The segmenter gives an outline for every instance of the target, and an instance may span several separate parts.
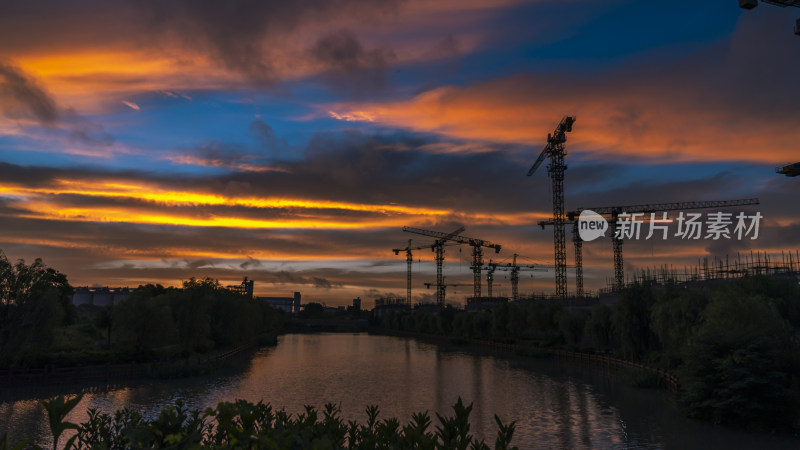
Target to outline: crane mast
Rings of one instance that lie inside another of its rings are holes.
[[[436,239],[431,248],[435,253],[435,259],[437,272],[436,283],[437,288],[436,297],[437,304],[441,307],[444,307],[445,301],[445,289],[442,270],[445,252],[444,247],[445,243],[465,230],[463,226],[450,233],[446,233],[410,227],[403,227],[403,231],[432,237]]]
[[[567,167],[565,163],[566,152],[564,145],[566,141],[566,133],[571,131],[575,120],[575,116],[564,116],[552,134],[548,136],[547,143],[534,164],[526,175],[531,176],[542,163],[547,156],[551,159],[547,170],[552,182],[552,192],[554,235],[555,273],[556,296],[566,300],[567,293],[566,270],[566,257],[564,195],[564,173]]]
[[[443,243],[449,241],[472,246],[472,255],[473,259],[471,267],[474,275],[473,280],[473,296],[478,299],[481,295],[481,277],[483,248],[493,248],[497,254],[501,249],[501,245],[490,242],[486,240],[457,235],[464,230],[462,226],[459,232],[447,234],[439,232],[410,227],[404,227],[403,231],[427,236],[437,238],[437,242]],[[441,268],[440,257],[443,262],[444,255],[442,246],[438,246],[433,250],[437,252],[437,285],[442,286]],[[437,291],[437,302],[444,307],[444,289],[441,289],[441,296]]]
[[[517,263],[518,254],[513,254],[513,263],[508,263],[501,265],[490,260],[485,269],[487,272],[487,284],[488,296],[492,298],[492,292],[493,274],[498,269],[503,270],[507,270],[511,272],[510,276],[512,288],[512,300],[515,301],[519,299],[518,287],[519,281],[519,273],[521,270],[542,271],[546,271],[545,266],[531,264],[519,265]]]
[[[407,271],[407,297],[406,297],[408,306],[411,306],[412,280],[412,270],[413,256],[412,251],[417,250],[431,248],[436,244],[429,244],[413,247],[410,246],[412,241],[410,238],[406,247],[393,249],[391,250],[396,254],[394,255],[399,255],[399,252],[403,251],[406,253]]]

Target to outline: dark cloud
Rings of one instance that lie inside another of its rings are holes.
[[[113,144],[115,140],[113,136],[105,131],[102,126],[87,119],[77,114],[71,108],[62,115],[62,121],[68,129],[68,135],[71,140],[87,146],[94,146],[107,147]]]
[[[87,146],[110,146],[114,141],[114,137],[105,132],[102,126],[91,121],[79,115],[71,108],[60,109],[49,93],[44,90],[33,78],[9,63],[0,60],[0,107],[7,118],[26,126],[28,121],[32,121],[39,125],[47,128],[53,133]]]
[[[196,260],[183,260],[188,268],[193,271],[194,270],[202,268],[213,268],[215,265],[215,261],[208,259],[200,259]]]
[[[310,276],[295,272],[285,271],[286,270],[272,273],[262,273],[262,276],[266,275],[270,277],[264,281],[268,283],[279,284],[308,285],[321,289],[328,290],[334,288],[338,288],[342,287],[343,283],[329,280],[325,278],[317,276]]]
[[[5,116],[14,120],[25,119],[31,119],[42,125],[51,126],[55,124],[59,117],[58,110],[55,103],[49,94],[37,84],[35,80],[7,62],[0,60],[0,106]]]
[[[402,296],[394,292],[390,292],[383,290],[373,288],[371,289],[364,290],[362,295],[365,300],[386,299],[398,301],[404,300],[406,296]]]
[[[335,89],[348,91],[358,96],[379,93],[385,89],[387,67],[395,58],[394,52],[389,49],[377,49],[367,50],[353,33],[348,30],[340,30],[321,37],[310,50],[312,56],[324,69],[324,76]]]
[[[209,165],[224,167],[232,166],[237,163],[245,162],[249,157],[242,145],[222,142],[214,140],[204,143],[194,150],[193,154],[201,160]]]
[[[300,26],[327,17],[339,17],[348,13],[367,18],[379,16],[394,11],[398,2],[394,0],[366,1],[362,0],[306,0],[293,2],[248,0],[233,2],[223,2],[182,0],[173,2],[136,2],[146,13],[152,27],[164,33],[178,36],[187,47],[205,46],[200,51],[209,51],[227,68],[243,74],[252,81],[261,84],[270,84],[278,79],[280,70],[273,62],[280,49],[276,45],[280,40]]]
[[[31,186],[40,186],[49,184],[58,176],[65,172],[61,169],[41,167],[22,166],[0,161],[0,178],[6,182],[15,183],[19,183]],[[84,172],[78,169],[73,172],[75,177],[79,177],[92,172]]]
[[[457,56],[461,53],[460,49],[461,45],[458,39],[451,34],[450,34],[443,38],[430,50],[429,57],[433,59],[445,59]]]
[[[236,143],[224,142],[216,140],[211,140],[191,149],[183,150],[175,153],[168,158],[174,162],[185,164],[222,168],[237,172],[250,170],[257,171],[263,166],[267,164],[265,156],[248,151],[244,145]]]
[[[271,152],[276,152],[282,150],[288,149],[289,146],[285,139],[278,137],[275,132],[274,129],[261,119],[258,119],[251,122],[247,130],[252,134],[253,134],[263,147],[265,149]]]
[[[316,134],[307,145],[304,160],[278,163],[285,173],[272,173],[265,177],[252,175],[223,177],[218,181],[234,180],[251,188],[263,189],[282,195],[300,195],[318,199],[322,190],[326,197],[361,203],[396,203],[406,205],[420,205],[422,198],[427,206],[468,210],[485,207],[496,211],[526,203],[530,197],[519,187],[527,169],[512,159],[517,152],[509,146],[475,143],[477,152],[451,153],[432,153],[438,146],[446,150],[454,146],[471,145],[460,141],[453,142],[430,136],[405,133],[384,135],[368,134],[351,131],[343,134],[324,133]],[[487,187],[484,180],[490,180],[491,186]],[[520,178],[515,179],[516,172]]]
[[[203,55],[219,67],[240,74],[249,82],[257,85],[268,86],[278,81],[295,62],[302,67],[304,54],[286,54],[286,42],[296,38],[291,34],[305,26],[323,26],[338,19],[372,21],[394,16],[402,0],[301,0],[295,1],[263,0],[211,1],[179,0],[167,2],[157,1],[128,1],[111,4],[101,0],[89,0],[76,5],[65,5],[62,1],[50,0],[33,4],[4,2],[0,7],[0,30],[4,30],[4,38],[0,43],[0,55],[40,51],[45,48],[51,51],[68,51],[77,48],[96,47],[98,42],[118,48],[157,49],[178,59],[188,54]],[[51,39],[59,35],[63,39]]]
[[[725,171],[716,173],[702,174],[694,179],[676,181],[650,180],[646,178],[635,179],[620,186],[611,187],[593,192],[582,192],[578,198],[570,199],[569,209],[583,208],[636,205],[677,202],[689,202],[719,200],[732,200],[757,196],[758,192],[754,190],[742,192],[742,176]]]
[[[258,268],[262,266],[262,262],[258,260],[248,256],[246,261],[240,264],[241,269]]]

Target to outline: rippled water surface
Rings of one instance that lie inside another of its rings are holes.
[[[236,371],[186,379],[148,382],[99,392],[88,392],[69,418],[73,422],[85,421],[88,407],[108,412],[128,406],[152,416],[164,405],[181,398],[192,407],[214,406],[217,402],[242,398],[254,402],[262,400],[290,412],[300,412],[306,404],[321,406],[328,401],[340,404],[345,418],[365,420],[365,406],[376,403],[381,409],[381,417],[397,416],[405,423],[415,411],[449,413],[459,396],[474,404],[471,420],[474,433],[493,444],[496,427],[493,416],[497,414],[505,421],[517,421],[514,443],[521,448],[800,448],[800,438],[746,433],[681,418],[670,395],[664,391],[636,389],[621,385],[609,374],[595,367],[560,361],[523,359],[443,348],[410,339],[362,334],[293,334],[280,337],[278,346],[262,350]],[[49,437],[45,414],[37,402],[57,392],[52,389],[0,389],[0,433],[7,431],[15,441],[29,436],[44,445]]]

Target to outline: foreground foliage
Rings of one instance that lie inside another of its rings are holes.
[[[119,450],[131,448],[159,448],[182,449],[212,448],[243,449],[459,449],[488,450],[489,445],[470,434],[469,416],[473,405],[465,406],[460,398],[453,407],[454,415],[446,417],[436,414],[439,424],[432,428],[432,420],[427,412],[414,414],[408,424],[402,426],[397,418],[380,419],[378,406],[370,406],[366,409],[367,421],[363,423],[342,420],[340,407],[328,403],[321,411],[309,405],[302,414],[293,415],[260,402],[255,404],[243,400],[219,403],[216,408],[208,408],[204,411],[187,409],[180,401],[164,407],[156,418],[149,420],[128,409],[119,410],[112,416],[89,409],[89,421],[79,425],[63,421],[65,417],[81,400],[81,396],[70,399],[58,397],[42,403],[49,416],[54,448],[58,448],[59,437],[64,430],[72,429],[77,431],[61,448],[65,450],[78,449],[100,449]],[[498,430],[494,446],[495,450],[516,449],[510,445],[514,430],[514,423],[506,425],[495,415]],[[11,446],[4,435],[0,439],[0,450],[15,448],[41,448],[26,442]]]

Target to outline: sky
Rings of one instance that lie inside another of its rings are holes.
[[[257,295],[288,296],[299,290],[306,300],[341,306],[360,296],[368,308],[376,296],[405,295],[406,259],[391,249],[430,243],[429,238],[402,232],[403,225],[446,232],[465,226],[463,234],[501,244],[502,252],[485,256],[506,264],[516,252],[523,264],[553,264],[553,231],[536,225],[552,215],[551,184],[545,165],[530,178],[525,175],[563,115],[577,117],[566,143],[565,201],[567,209],[666,202],[758,198],[761,205],[724,210],[762,215],[758,239],[644,240],[625,242],[626,271],[668,264],[678,268],[702,259],[758,250],[773,253],[800,249],[800,180],[775,173],[776,166],[800,161],[800,39],[792,31],[800,9],[765,5],[742,11],[735,1],[645,2],[634,0],[422,0],[174,1],[53,1],[0,3],[0,248],[10,260],[38,258],[67,275],[72,286],[136,286],[150,282],[176,286],[190,277],[212,277],[227,285],[253,278]],[[472,293],[471,248],[446,248],[445,273],[449,287],[448,300],[459,303]],[[587,290],[602,289],[613,274],[611,241],[603,238],[583,245]],[[414,301],[429,301],[434,293],[422,284],[436,281],[432,252],[420,249],[413,254]],[[522,272],[520,292],[553,292],[553,272]],[[495,294],[510,295],[508,276],[495,275]]]

